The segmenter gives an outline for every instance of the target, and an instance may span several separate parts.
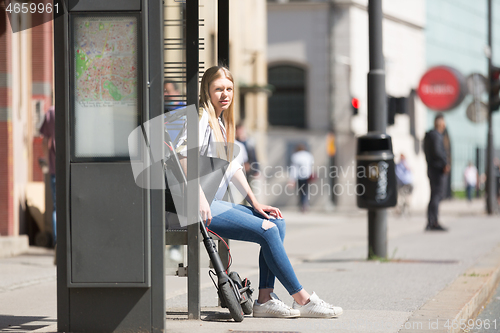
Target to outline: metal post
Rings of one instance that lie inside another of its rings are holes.
[[[165,307],[165,262],[164,258],[165,252],[165,193],[161,190],[153,190],[157,177],[151,177],[150,203],[151,231],[151,313],[152,333],[161,333],[165,331],[166,324]],[[161,79],[164,77],[163,66],[164,62],[163,49],[163,24],[164,20],[163,13],[163,1],[157,0],[149,0],[145,2],[148,6],[148,32],[149,46],[148,51],[149,81],[155,81],[150,85],[149,100],[149,119],[155,119],[162,116],[164,103],[163,94],[163,83]],[[156,131],[160,135],[159,139],[163,141],[163,128],[157,128]],[[163,152],[161,156],[166,156]]]
[[[188,140],[187,173],[188,184],[187,189],[187,213],[188,225],[187,229],[188,245],[188,319],[200,319],[200,249],[200,234],[198,222],[199,198],[199,182],[194,180],[198,180],[198,118],[196,114],[188,113],[187,128],[190,140]],[[187,93],[187,105],[195,105],[198,111],[198,105],[199,93],[198,89],[199,77],[199,0],[190,0],[186,2],[186,71]]]
[[[224,66],[229,67],[229,0],[218,0],[217,7],[217,23],[218,27],[217,40],[217,54],[218,64]],[[228,267],[229,257],[229,252],[225,245],[222,241],[218,241],[218,247],[219,255],[224,266],[224,267]],[[229,239],[225,239],[226,242],[229,246]],[[219,300],[219,306],[220,304],[220,298]]]
[[[478,147],[476,147],[476,151],[475,162],[476,167],[479,173],[481,169],[481,167],[480,163],[482,163],[481,159],[480,158],[481,154],[480,153],[480,148]],[[476,198],[480,198],[480,184],[479,181],[476,187]]]
[[[56,250],[56,254],[58,263],[57,268],[57,332],[64,332],[70,330],[70,315],[69,313],[70,303],[67,268],[68,254],[66,250],[69,242],[67,230],[67,222],[69,218],[69,142],[65,128],[69,122],[68,112],[63,111],[69,109],[69,97],[70,93],[68,76],[69,70],[69,63],[68,58],[64,50],[67,44],[69,27],[66,3],[61,1],[64,9],[64,15],[55,18],[53,27],[54,39],[54,76],[55,114],[55,132],[57,148],[56,161],[56,204],[58,245]]]
[[[229,66],[229,0],[218,0],[217,8],[218,14],[217,20],[218,28],[217,39],[217,50],[218,64],[220,65]]]
[[[490,215],[497,213],[497,205],[495,189],[496,188],[494,168],[493,160],[494,156],[494,142],[493,137],[492,114],[492,105],[493,97],[490,92],[489,101],[488,124],[487,151],[486,172],[487,172],[486,189],[486,203],[487,213]],[[492,82],[491,78],[492,62],[492,0],[488,0],[488,44],[489,48],[488,57],[488,68],[489,82]]]
[[[370,70],[368,74],[368,132],[374,131],[384,133],[386,132],[387,117],[386,100],[384,59],[382,45],[382,0],[369,0],[368,6],[369,22],[369,56]],[[387,256],[387,214],[386,209],[371,209],[368,213],[368,258]]]

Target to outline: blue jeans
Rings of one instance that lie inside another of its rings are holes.
[[[252,208],[223,201],[214,200],[211,205],[212,220],[208,228],[222,237],[236,240],[247,241],[257,243],[261,246],[259,257],[259,289],[273,288],[276,276],[291,295],[299,292],[302,288],[297,278],[286,253],[283,244],[285,233],[285,221],[282,219],[270,219],[276,226],[266,230],[262,226],[264,218]]]
[[[466,193],[468,201],[472,201],[472,196],[474,188],[472,185],[467,185],[466,188]]]
[[[309,201],[309,179],[298,179],[297,183],[298,185],[299,201],[299,205],[301,209],[307,208]]]
[[[56,176],[54,175],[50,175],[50,183],[52,192],[53,208],[52,216],[53,234],[53,240],[54,246],[57,242],[57,237],[56,218]]]

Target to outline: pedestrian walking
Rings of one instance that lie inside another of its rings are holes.
[[[477,169],[472,162],[471,163],[470,161],[468,165],[464,171],[464,180],[466,187],[466,193],[467,199],[470,203],[472,201],[473,193],[474,189],[476,188],[478,176],[478,172]]]
[[[440,201],[444,198],[447,184],[447,180],[450,167],[443,139],[443,135],[446,128],[445,120],[442,114],[438,114],[435,118],[434,123],[434,129],[427,132],[424,139],[424,151],[428,167],[428,172],[427,172],[430,184],[431,194],[427,212],[427,222],[426,230],[440,231],[444,231],[448,230],[439,223],[439,207]]]
[[[312,178],[313,174],[313,169],[314,159],[311,153],[307,151],[304,144],[299,144],[296,146],[295,153],[291,157],[291,163],[290,176],[289,184],[297,184],[297,189],[299,196],[299,205],[301,212],[306,212],[309,207],[309,184]]]

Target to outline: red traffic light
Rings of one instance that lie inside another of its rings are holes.
[[[359,107],[359,100],[356,98],[352,98],[351,102],[352,106],[354,109],[358,109]]]
[[[353,97],[351,100],[352,109],[353,115],[357,115],[358,113],[359,101],[358,99]]]

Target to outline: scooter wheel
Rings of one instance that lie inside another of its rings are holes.
[[[225,283],[219,287],[219,289],[225,302],[225,306],[229,309],[231,316],[235,320],[233,321],[239,322],[243,321],[244,317],[244,312],[243,314],[242,308],[234,292],[230,283]]]
[[[247,291],[241,294],[241,296],[245,299],[243,303],[241,303],[241,307],[245,315],[249,315],[252,314],[253,310],[253,302],[251,298],[250,293]],[[238,273],[236,272],[230,272],[229,276],[240,290],[243,288],[243,283]]]

